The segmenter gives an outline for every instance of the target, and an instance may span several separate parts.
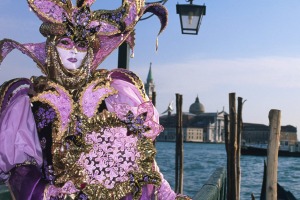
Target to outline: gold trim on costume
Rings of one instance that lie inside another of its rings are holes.
[[[57,88],[58,88],[64,92],[67,96],[71,106],[70,114],[73,113],[74,109],[74,102],[71,96],[67,90],[63,87],[51,81],[49,81],[47,82],[50,87],[51,88],[56,90],[54,91],[49,90],[38,94],[37,96],[32,97],[31,101],[33,102],[37,102],[37,101],[50,105],[55,111],[58,121],[55,122],[55,128],[57,132],[53,131],[54,135],[51,137],[55,140],[53,141],[61,141],[62,138],[67,129],[67,128],[62,129],[62,124],[66,124],[65,126],[66,128],[68,123],[69,125],[69,120],[65,122],[63,121],[60,113],[56,105],[55,105],[49,100],[41,96],[51,94],[59,98],[60,94],[57,90]]]
[[[53,18],[48,17],[45,13],[41,11],[42,10],[35,5],[35,0],[28,0],[28,2],[32,9],[41,16],[45,19],[54,23],[62,23],[62,21],[56,20]],[[72,11],[68,5],[69,4],[65,4],[58,0],[52,0],[50,1],[60,7],[66,11],[66,14],[71,15]]]
[[[91,183],[88,181],[94,179],[83,166],[78,163],[80,157],[85,155],[92,151],[92,146],[86,143],[85,139],[88,134],[95,132],[102,136],[103,129],[118,128],[127,128],[126,124],[117,117],[116,113],[110,112],[104,109],[100,114],[97,109],[92,117],[88,117],[83,114],[82,106],[83,104],[82,100],[85,90],[93,84],[94,84],[93,92],[100,88],[108,88],[113,90],[99,100],[98,105],[107,97],[118,92],[110,86],[111,78],[108,71],[104,70],[97,70],[93,75],[92,81],[87,84],[78,94],[79,101],[73,101],[74,97],[62,86],[48,80],[49,90],[40,93],[36,96],[32,98],[32,102],[39,101],[48,104],[55,110],[57,117],[53,125],[52,137],[53,141],[52,146],[53,166],[56,179],[54,183],[56,187],[62,187],[67,181],[72,181],[77,189],[81,189],[82,192],[87,195],[90,200],[94,200],[119,199],[131,193],[134,200],[138,200],[142,194],[142,186],[149,184],[159,187],[161,183],[161,178],[159,173],[153,167],[154,159],[156,151],[152,140],[143,136],[134,135],[138,138],[136,145],[136,150],[139,154],[135,163],[137,167],[134,171],[130,171],[128,175],[128,180],[123,182],[116,182],[112,190],[107,188],[99,182]],[[68,97],[70,101],[72,110],[69,117],[68,129],[60,132],[62,120],[58,109],[48,100],[41,96],[47,94],[53,94],[58,98],[59,93],[58,89],[62,90]],[[79,146],[73,141],[66,140],[67,136],[73,136],[79,125],[80,131]],[[136,85],[142,82],[132,74],[123,72]],[[82,184],[86,184],[86,186],[82,188]]]
[[[22,79],[18,78],[16,79],[14,79],[3,83],[0,88],[0,110],[2,109],[4,98],[7,93],[8,89],[14,84],[20,80]]]
[[[102,79],[97,79],[87,84],[87,85],[83,90],[79,98],[79,104],[82,106],[79,106],[81,113],[84,113],[83,108],[84,103],[83,101],[84,93],[85,95],[84,91],[87,91],[85,90],[93,85],[93,92],[97,91],[99,89],[107,88],[107,89],[112,91],[108,92],[99,98],[97,104],[96,109],[94,111],[93,115],[94,115],[98,112],[97,108],[99,107],[103,100],[109,96],[114,95],[118,93],[118,91],[114,89],[114,88],[110,86],[110,82],[108,81],[104,82],[104,80]]]
[[[123,74],[131,80],[131,81],[136,87],[140,93],[140,94],[144,101],[149,101],[149,100],[146,95],[143,82],[142,81],[136,74],[130,71],[119,69],[115,69],[117,70],[113,70],[114,73],[114,71],[119,72]]]

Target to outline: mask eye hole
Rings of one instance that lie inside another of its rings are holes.
[[[69,45],[70,44],[67,40],[63,40],[59,42],[64,45]]]
[[[88,46],[88,42],[86,41],[78,41],[76,44],[76,48],[80,51],[87,51]]]
[[[57,42],[57,46],[65,49],[72,49],[74,47],[74,43],[71,39],[66,37],[67,38],[62,38]]]
[[[73,40],[67,37],[66,37],[59,39],[56,46],[61,48],[71,50],[69,49],[74,49],[74,46],[78,51],[82,52],[86,52],[88,48],[88,42],[86,40],[82,40],[74,42]]]

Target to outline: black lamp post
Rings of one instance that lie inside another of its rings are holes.
[[[201,5],[195,5],[193,4],[193,0],[186,0],[186,2],[190,2],[190,4],[177,4],[176,6],[177,14],[179,14],[181,27],[182,34],[188,34],[197,35],[199,30],[202,18],[206,13],[206,7],[205,5],[199,6]]]

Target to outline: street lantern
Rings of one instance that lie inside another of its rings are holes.
[[[188,34],[197,35],[199,30],[202,18],[206,13],[206,7],[204,4],[203,6],[197,5],[192,4],[193,0],[185,0],[191,4],[177,4],[176,6],[177,14],[179,14],[181,27],[182,34]]]

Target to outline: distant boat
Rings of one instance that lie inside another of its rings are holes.
[[[252,145],[248,144],[249,145],[245,144],[241,146],[241,155],[246,155],[263,156],[267,156],[267,144]],[[300,157],[300,152],[296,151],[292,148],[283,148],[278,150],[278,156],[289,157]]]

